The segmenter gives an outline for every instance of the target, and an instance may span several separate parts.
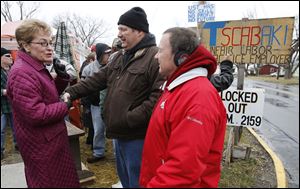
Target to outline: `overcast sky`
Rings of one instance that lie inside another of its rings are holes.
[[[191,26],[196,26],[196,23],[188,23],[188,6],[195,4],[195,1],[175,1],[173,2],[155,1],[146,2],[140,1],[77,1],[73,2],[69,1],[42,1],[40,4],[40,8],[39,12],[35,14],[35,18],[41,19],[51,24],[54,17],[59,14],[66,13],[74,13],[85,16],[102,19],[110,30],[106,35],[108,36],[100,41],[111,45],[113,38],[117,36],[117,23],[120,16],[129,9],[135,6],[140,6],[146,11],[148,18],[150,32],[155,35],[158,44],[162,33],[167,29],[171,27],[178,26],[184,27]],[[248,15],[247,12],[255,12],[258,19],[259,18],[289,17],[299,15],[299,1],[281,1],[283,2],[257,1],[240,2],[234,1],[210,1],[208,2],[215,5],[215,21],[239,20]]]

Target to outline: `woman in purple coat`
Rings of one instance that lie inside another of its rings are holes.
[[[59,74],[55,81],[54,81],[44,65],[46,63],[52,63],[53,57],[53,50],[51,38],[51,28],[44,22],[37,20],[26,20],[16,30],[16,38],[20,48],[14,65],[11,70],[8,81],[8,94],[13,110],[13,115],[15,126],[16,137],[19,147],[20,152],[24,162],[26,179],[28,187],[80,187],[79,181],[74,161],[71,155],[66,127],[64,119],[68,112],[68,104],[59,100],[59,94],[63,89],[56,86],[69,82],[63,79]]]

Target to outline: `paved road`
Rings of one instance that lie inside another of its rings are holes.
[[[259,81],[250,80],[246,78],[244,82],[244,88],[265,88],[265,100],[263,120],[261,128],[257,132],[268,144],[271,148],[279,157],[282,161],[286,169],[286,173],[289,183],[289,187],[294,188],[299,188],[299,85],[290,86],[270,83]],[[236,82],[232,85],[236,86]]]

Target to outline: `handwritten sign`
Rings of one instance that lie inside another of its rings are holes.
[[[294,27],[294,17],[288,17],[286,18],[260,19],[255,20],[208,22],[204,23],[202,30],[202,42],[205,47],[211,51],[218,61],[222,60],[224,56],[228,55],[232,58],[233,62],[238,64],[245,63],[270,64],[287,64],[290,60],[289,51],[292,41],[292,35]]]
[[[188,22],[193,22],[210,21],[214,21],[215,17],[215,6],[216,5],[207,3],[208,4],[200,5],[194,5],[188,6]]]

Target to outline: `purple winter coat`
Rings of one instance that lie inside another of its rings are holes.
[[[42,63],[33,58],[25,52],[19,51],[17,58],[10,72],[7,88],[8,94],[13,110],[14,125],[16,137],[20,152],[24,162],[25,168],[25,174],[28,187],[80,187],[79,181],[74,161],[72,157],[68,139],[67,131],[64,118],[68,111],[66,104],[60,101],[58,91],[62,91],[62,89],[57,89],[54,81],[51,76]]]

